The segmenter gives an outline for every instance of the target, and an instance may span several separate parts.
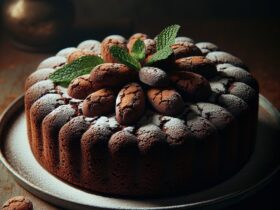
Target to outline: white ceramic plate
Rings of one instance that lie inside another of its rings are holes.
[[[239,200],[255,192],[267,183],[279,169],[280,161],[280,155],[279,150],[280,146],[279,135],[280,120],[279,113],[264,97],[260,96],[259,124],[257,136],[257,142],[255,150],[250,160],[241,171],[226,181],[212,188],[197,193],[186,195],[153,199],[129,199],[108,197],[87,192],[69,185],[53,176],[40,166],[33,156],[28,143],[25,118],[23,106],[23,97],[19,98],[11,104],[3,114],[0,120],[0,158],[5,166],[22,186],[37,196],[50,202],[65,208],[82,210],[87,209],[166,209],[219,208]]]

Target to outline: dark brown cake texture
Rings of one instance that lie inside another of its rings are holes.
[[[123,125],[129,125],[133,124],[139,120],[143,113],[145,109],[145,98],[144,93],[140,85],[136,83],[130,83],[122,88],[119,93],[117,97],[116,104],[116,118],[119,123]]]
[[[116,98],[116,94],[114,90],[104,88],[94,92],[87,96],[83,103],[82,110],[83,114],[88,117],[92,117],[96,116],[105,115],[112,113],[114,109],[115,105]]]
[[[258,111],[258,83],[247,70],[246,65],[237,57],[222,51],[214,44],[207,42],[195,42],[187,37],[177,37],[172,47],[174,53],[165,60],[146,66],[146,63],[156,51],[156,40],[143,33],[133,34],[128,40],[119,35],[111,35],[101,42],[94,40],[87,40],[74,47],[62,49],[56,55],[41,62],[37,70],[28,77],[25,84],[25,108],[29,140],[33,154],[43,167],[53,174],[69,183],[94,192],[118,196],[158,196],[192,192],[220,182],[237,172],[248,160],[254,148]],[[75,78],[66,89],[56,84],[48,76],[67,64],[84,55],[97,55],[104,59],[105,63],[98,65],[88,74]],[[142,62],[143,67],[138,71],[118,62],[110,53],[110,47],[116,45],[130,53],[133,45],[139,38],[145,45],[146,56]]]

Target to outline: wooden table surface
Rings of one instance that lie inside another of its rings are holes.
[[[207,21],[198,20],[187,23],[180,23],[183,29],[183,33],[197,40],[202,41],[208,40],[215,43],[223,49],[234,54],[243,59],[246,64],[250,67],[252,74],[256,77],[260,84],[260,92],[266,97],[280,110],[280,27],[279,21],[273,20],[249,20]],[[23,93],[23,86],[25,78],[33,71],[41,60],[51,55],[51,53],[33,53],[19,50],[13,46],[5,35],[0,38],[0,85],[1,89],[0,100],[0,113],[16,98]],[[239,203],[227,208],[228,210],[239,209],[268,209],[279,210],[280,206],[279,202],[280,196],[280,175],[278,174],[271,183],[262,190],[253,196],[244,200]],[[48,210],[59,209],[37,198],[25,190],[17,184],[0,162],[0,206],[9,198],[16,195],[25,195],[33,201],[35,209],[44,210]],[[149,32],[153,35],[160,30],[163,26],[156,23],[150,23],[149,25],[139,24],[135,24],[131,30]]]

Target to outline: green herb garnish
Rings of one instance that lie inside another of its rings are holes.
[[[152,64],[159,61],[167,59],[172,53],[171,45],[175,44],[175,39],[180,28],[180,26],[175,24],[168,27],[162,30],[160,34],[156,36],[156,53],[155,53],[151,56],[147,62],[148,65]],[[110,48],[110,52],[114,58],[115,57],[120,62],[126,65],[131,68],[138,70],[141,68],[141,63],[138,61],[142,61],[145,57],[145,46],[143,41],[139,39],[134,43],[130,54],[119,46],[113,46]]]
[[[110,50],[111,55],[115,58],[119,60],[118,61],[126,65],[131,68],[136,69],[134,70],[139,70],[141,67],[141,65],[137,59],[136,59],[132,56],[125,50],[122,48],[118,46],[115,45],[111,47]]]
[[[180,28],[180,26],[178,25],[171,25],[163,30],[156,38],[157,43],[156,44],[157,52],[151,56],[147,63],[147,64],[151,64],[156,62],[159,61],[167,59],[172,53],[171,44],[172,46],[175,42],[175,39]]]
[[[159,51],[167,47],[169,47],[173,44],[175,43],[175,39],[180,28],[180,26],[175,24],[176,25],[173,25],[169,26],[162,30],[162,31],[156,38],[157,42],[156,47],[157,47],[157,51]]]
[[[67,87],[71,81],[79,76],[90,73],[93,68],[98,65],[104,63],[103,59],[97,56],[83,56],[72,62],[73,63],[68,64],[52,73],[49,78],[50,79],[55,83],[62,86]]]
[[[139,39],[137,39],[134,44],[132,48],[131,53],[130,53],[132,57],[139,61],[142,61],[145,57],[145,45],[143,41]]]
[[[148,60],[147,64],[149,65],[158,61],[164,60],[168,58],[173,52],[171,48],[169,47],[165,47],[167,48],[164,48],[160,50],[153,54],[149,60]]]

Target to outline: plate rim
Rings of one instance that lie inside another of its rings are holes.
[[[198,208],[202,208],[206,206],[210,206],[216,208],[229,205],[230,202],[234,204],[234,200],[241,200],[253,194],[259,190],[271,181],[274,176],[280,171],[280,164],[266,176],[256,183],[250,186],[245,189],[230,193],[210,199],[196,202],[192,203],[175,205],[162,207],[158,207],[146,208],[138,207],[137,209],[157,210],[160,209],[183,209]],[[20,175],[12,166],[6,159],[2,151],[3,149],[3,140],[0,139],[0,161],[8,171],[22,187],[31,193],[48,202],[59,206],[63,203],[70,207],[77,207],[82,205],[84,209],[85,208],[108,209],[113,209],[108,207],[92,206],[87,205],[76,202],[62,198],[58,198],[57,196],[53,195],[41,188],[30,182]],[[0,136],[4,136],[5,132],[3,132],[3,128],[7,122],[11,119],[11,113],[14,113],[20,109],[24,109],[23,105],[24,93],[11,102],[8,107],[6,107],[0,116]],[[263,106],[270,114],[275,116],[277,120],[278,127],[280,127],[280,113],[274,105],[267,99],[263,95],[259,94],[259,105]],[[123,209],[122,207],[117,209]]]

